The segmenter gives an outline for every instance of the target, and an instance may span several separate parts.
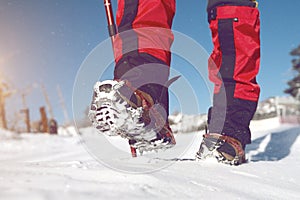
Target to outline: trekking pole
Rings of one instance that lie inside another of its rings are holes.
[[[107,26],[109,35],[111,39],[113,54],[115,57],[114,47],[114,43],[116,34],[118,33],[117,30],[114,18],[114,14],[113,13],[111,0],[104,0],[104,5],[106,14],[107,22]]]
[[[107,21],[108,27],[109,36],[111,37],[112,45],[113,45],[115,38],[116,33],[117,35],[117,29],[115,24],[113,12],[112,7],[111,0],[104,0],[104,4],[105,8]]]
[[[107,22],[108,26],[108,29],[109,35],[111,39],[112,47],[114,55],[115,57],[114,49],[114,45],[115,37],[118,32],[117,31],[116,24],[115,24],[113,12],[112,7],[111,0],[104,0],[104,5],[106,13]],[[128,142],[130,146],[130,149],[132,157],[137,157],[136,148],[135,149],[132,145],[136,142],[133,140],[129,140]]]

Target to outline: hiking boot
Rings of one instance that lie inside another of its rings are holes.
[[[169,126],[167,121],[168,119],[167,104],[160,100],[162,95],[161,94],[166,92],[168,88],[155,84],[150,84],[143,86],[144,91],[132,87],[128,81],[106,80],[107,81],[97,82],[94,87],[94,96],[92,102],[91,108],[89,113],[89,117],[92,122],[94,127],[99,130],[99,132],[104,133],[110,136],[114,136],[118,135],[131,141],[130,146],[141,151],[147,151],[170,148],[176,144],[172,131]]]
[[[239,165],[246,162],[244,149],[240,142],[237,139],[227,136],[216,133],[209,133],[211,134],[206,134],[203,136],[203,140],[200,146],[199,150],[196,154],[196,158],[199,159],[205,159],[209,157],[214,157],[220,162],[231,165]]]

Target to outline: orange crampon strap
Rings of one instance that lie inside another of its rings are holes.
[[[164,118],[154,106],[154,102],[151,96],[147,93],[138,89],[137,89],[131,85],[129,81],[125,80],[125,84],[133,93],[136,96],[137,102],[136,104],[132,102],[128,99],[122,95],[121,96],[126,102],[132,106],[137,107],[142,107],[144,111],[143,117],[146,123],[150,123],[150,109],[153,116],[154,116],[155,124],[156,128],[163,129],[167,123],[166,119],[164,119]],[[176,77],[174,79],[176,80],[180,77]]]
[[[229,144],[234,148],[236,155],[236,156],[241,157],[244,155],[244,151],[240,142],[236,139],[228,136],[222,135],[221,138],[223,141]]]
[[[229,144],[234,148],[236,155],[236,156],[240,157],[244,155],[244,151],[240,142],[236,139],[229,136],[223,135],[216,133],[212,133],[210,134],[206,134],[205,133],[204,138],[214,138],[218,140],[222,141]]]

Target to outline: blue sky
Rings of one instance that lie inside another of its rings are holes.
[[[22,92],[27,93],[26,102],[31,110],[31,119],[36,121],[39,117],[38,108],[47,104],[39,85],[44,85],[49,96],[55,117],[61,124],[64,120],[57,89],[57,84],[61,88],[70,118],[72,118],[72,92],[76,75],[82,63],[92,50],[108,38],[102,0],[17,0],[0,0],[0,74],[16,92],[13,96],[7,99],[7,109],[10,120],[22,107]],[[300,0],[289,0],[287,4],[283,1],[258,1],[261,14],[261,69],[257,80],[261,86],[261,101],[271,96],[284,95],[283,90],[287,87],[286,82],[292,78],[291,63],[292,58],[288,53],[300,44],[300,36],[299,16]],[[209,53],[212,48],[210,33],[207,22],[205,9],[206,5],[206,0],[177,0],[177,10],[173,25],[174,30],[184,34],[194,40]],[[193,89],[198,91],[199,111],[189,107],[187,112],[205,112],[209,105],[209,95],[203,86],[197,86],[197,76],[193,77],[193,71],[184,60],[174,57],[172,67],[177,70],[187,68],[185,76],[193,85]],[[178,110],[176,100],[172,104],[172,111]],[[115,9],[117,5],[116,0],[112,0]]]

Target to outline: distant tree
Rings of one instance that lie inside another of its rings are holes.
[[[284,91],[285,93],[289,94],[294,97],[298,100],[300,100],[300,44],[297,48],[293,49],[290,53],[290,55],[294,57],[293,61],[292,59],[292,68],[295,73],[295,75],[292,80],[288,81],[289,88]]]
[[[294,98],[300,102],[300,45],[297,48],[293,49],[290,53],[290,55],[294,57],[294,59],[292,59],[292,68],[295,73],[295,74],[292,80],[288,81],[289,88],[284,91],[285,93],[289,94],[294,97]],[[299,117],[300,109],[300,103],[299,104],[297,118],[299,124],[300,122],[300,115]]]

